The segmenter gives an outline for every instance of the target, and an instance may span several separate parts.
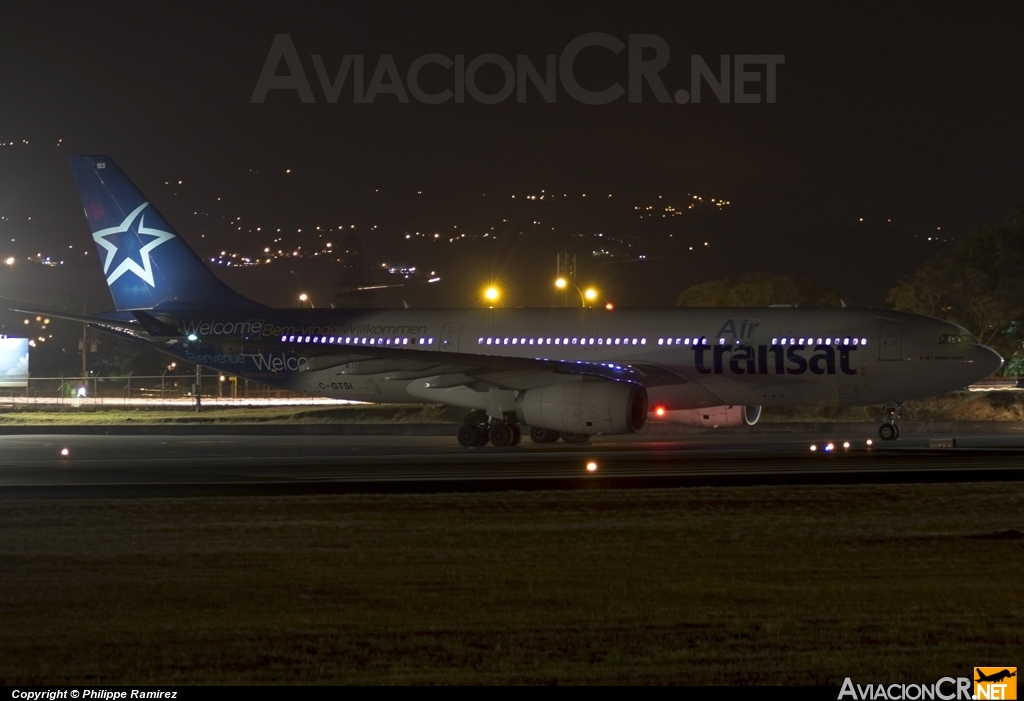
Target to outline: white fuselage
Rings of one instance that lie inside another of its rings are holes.
[[[721,405],[873,404],[934,395],[962,388],[994,373],[1003,360],[950,322],[906,313],[868,309],[770,308],[598,309],[344,310],[289,310],[286,322],[277,309],[273,319],[246,319],[248,337],[276,344],[275,349],[245,354],[263,370],[274,370],[274,379],[295,389],[337,398],[382,402],[437,401],[409,387],[414,379],[446,375],[444,362],[387,358],[325,363],[324,346],[382,346],[473,355],[639,366],[654,371],[647,386],[650,403],[673,411]],[[199,362],[255,379],[268,377],[225,353],[225,362],[203,357]],[[237,339],[239,323],[191,320],[193,327],[207,329],[204,341],[216,344],[218,327]],[[515,387],[532,382],[518,371]],[[496,371],[491,380],[500,386],[503,374]],[[550,378],[537,378],[538,386],[552,383]]]

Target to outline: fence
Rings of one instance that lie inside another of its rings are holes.
[[[195,390],[196,375],[128,376],[117,377],[29,377],[27,388],[0,388],[0,405],[52,405],[56,407],[106,406],[194,406],[196,401]],[[203,374],[199,385],[201,404],[206,405],[245,405],[332,404],[345,402],[276,388],[233,376]]]

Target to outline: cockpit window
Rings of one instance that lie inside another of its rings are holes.
[[[944,334],[939,337],[939,344],[948,345],[965,343],[963,344],[974,344],[978,343],[974,337],[966,334]]]

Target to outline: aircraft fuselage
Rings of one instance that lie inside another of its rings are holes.
[[[729,404],[768,405],[832,404],[837,406],[880,403],[929,396],[965,387],[997,371],[1002,359],[955,324],[914,314],[868,309],[764,308],[602,309],[499,309],[369,310],[267,309],[236,315],[226,312],[198,316],[170,313],[182,330],[196,340],[157,346],[181,359],[250,379],[327,397],[378,402],[419,402],[424,397],[409,392],[410,379],[444,373],[443,362],[389,358],[356,358],[344,363],[344,347],[396,347],[427,351],[649,367],[660,372],[647,386],[651,404],[674,410]],[[340,359],[326,367],[320,358],[335,345]]]

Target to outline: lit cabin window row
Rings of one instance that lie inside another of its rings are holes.
[[[691,337],[679,338],[658,338],[658,345],[692,345],[697,346],[701,345],[705,346],[709,344],[707,337]]]
[[[867,346],[867,338],[856,338],[850,337],[838,338],[826,337],[822,338],[804,337],[777,337],[772,339],[771,344],[784,346],[789,345],[824,345]],[[710,346],[708,337],[688,337],[680,338],[658,338],[658,345]],[[723,337],[716,340],[719,346],[727,344],[727,339]],[[742,340],[736,340],[737,345],[742,345]]]
[[[843,337],[844,338],[834,337],[817,338],[811,337],[772,338],[772,345],[831,345],[854,346],[866,346],[869,341],[865,338]]]
[[[417,339],[408,337],[367,337],[299,336],[290,335],[281,337],[281,342],[354,345],[383,346],[405,346],[417,344]],[[431,346],[434,342],[434,338],[420,337],[418,341],[419,346]]]
[[[573,345],[592,346],[638,345],[646,345],[647,339],[643,337],[608,337],[602,338],[590,337],[479,337],[477,342],[479,346],[496,345],[529,346],[569,346]]]

